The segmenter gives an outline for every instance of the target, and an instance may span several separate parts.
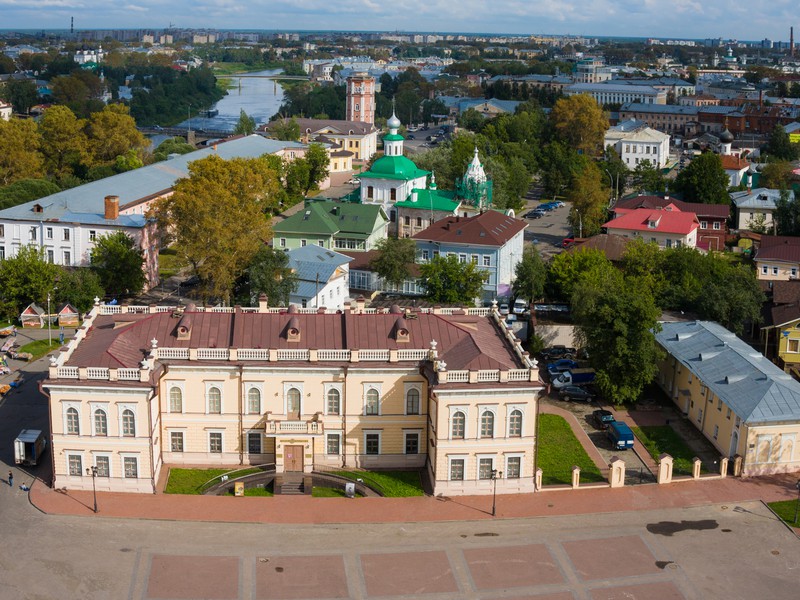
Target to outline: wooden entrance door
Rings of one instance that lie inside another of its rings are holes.
[[[285,461],[285,466],[284,470],[287,472],[303,472],[303,461],[304,445],[288,445],[284,447]]]

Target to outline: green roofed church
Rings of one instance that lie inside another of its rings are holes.
[[[368,251],[374,249],[378,241],[387,237],[388,217],[381,206],[355,203],[341,203],[327,201],[307,201],[303,209],[273,226],[274,235],[272,247],[286,251],[313,244],[330,249],[356,251]]]

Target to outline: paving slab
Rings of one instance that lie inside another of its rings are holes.
[[[239,559],[235,557],[209,556],[162,555],[151,556],[150,569],[146,596],[147,600],[193,600],[199,598],[210,600],[234,600],[240,597],[239,583],[240,579]]]
[[[373,596],[402,596],[419,597],[426,594],[451,593],[458,592],[459,588],[454,578],[451,566],[445,552],[441,551],[431,552],[373,554],[361,556],[361,565],[368,595]]]
[[[660,582],[637,585],[630,585],[608,588],[591,590],[591,600],[685,600],[685,596],[673,583],[667,582]]]
[[[323,599],[350,598],[343,557],[339,555],[318,556],[294,556],[258,557],[256,564],[256,600],[289,600],[309,598]]]
[[[560,583],[564,583],[564,577],[552,555],[544,544],[522,546],[477,548],[464,551],[464,555],[476,588],[480,590],[490,590],[503,589]]]
[[[594,580],[634,576],[660,572],[661,570],[656,564],[656,559],[640,536],[621,536],[596,539],[591,539],[566,542],[562,544],[573,565],[576,572],[582,580]]]

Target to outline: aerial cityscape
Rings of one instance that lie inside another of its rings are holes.
[[[578,1],[557,4],[415,3],[207,3],[201,6],[51,2],[38,6],[6,2],[0,38],[0,512],[6,549],[0,564],[0,600],[136,598],[142,600],[356,598],[662,600],[796,598],[800,527],[800,60],[791,4],[778,2],[754,10],[716,2],[616,4]]]

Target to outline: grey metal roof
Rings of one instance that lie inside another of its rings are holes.
[[[662,323],[662,331],[656,334],[657,341],[673,356],[696,376],[720,399],[748,424],[800,421],[800,383],[784,372],[759,352],[742,341],[734,334],[717,323],[706,321]]]
[[[120,208],[170,189],[178,179],[189,176],[188,163],[216,154],[224,159],[240,157],[251,158],[280,151],[285,148],[306,148],[303,144],[273,140],[257,135],[245,137],[218,144],[216,148],[206,148],[137,169],[92,182],[0,211],[0,220],[20,220],[31,221],[66,220],[79,223],[96,224],[98,215],[104,215],[104,198],[109,195],[120,196]],[[42,212],[34,212],[33,207],[37,204],[43,208]]]
[[[779,190],[767,188],[756,188],[749,191],[732,192],[730,195],[733,202],[740,209],[744,208],[751,209],[767,209],[774,210],[780,197],[781,191]],[[794,191],[788,191],[790,202],[794,197]]]
[[[669,114],[692,115],[697,115],[698,111],[698,107],[694,106],[668,105],[640,103],[631,102],[622,105],[619,112],[637,112],[658,113]]]
[[[299,281],[298,292],[302,289],[312,289],[318,280],[321,287],[328,283],[338,267],[353,260],[352,258],[331,250],[313,244],[291,250],[287,252],[289,268],[293,269]]]
[[[638,93],[646,95],[658,95],[664,93],[651,86],[637,85],[627,85],[616,83],[576,83],[565,88],[565,91],[578,93],[585,92],[596,92],[600,93],[607,92],[632,93]]]

